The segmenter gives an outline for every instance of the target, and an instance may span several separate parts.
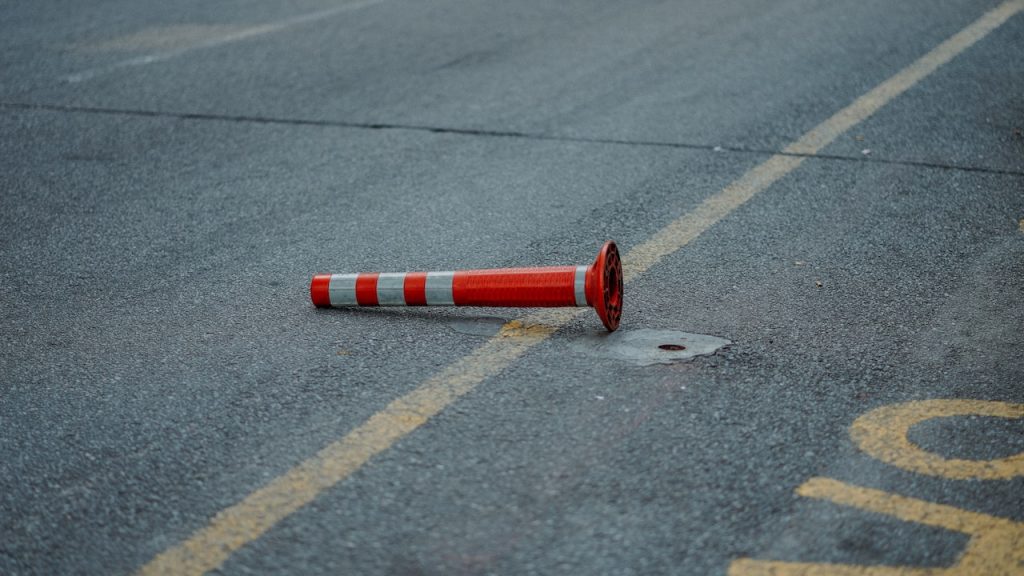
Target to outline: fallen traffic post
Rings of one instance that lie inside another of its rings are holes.
[[[313,277],[310,287],[312,303],[318,307],[385,306],[476,306],[499,307],[593,307],[606,328],[613,332],[619,325],[622,305],[623,281],[621,262],[615,242],[609,241],[604,244],[592,265],[493,269],[432,272],[320,274]]]

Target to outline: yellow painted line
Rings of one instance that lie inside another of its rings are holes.
[[[1024,419],[1024,404],[974,400],[957,400],[935,399],[903,403],[880,407],[857,418],[851,426],[850,435],[862,451],[879,460],[915,473],[939,476],[952,479],[972,479],[995,480],[1024,476],[1024,452],[1005,458],[989,460],[948,459],[926,451],[911,443],[907,436],[911,427],[930,419],[959,416],[985,416],[1012,419]]]
[[[239,503],[220,512],[207,525],[181,544],[159,555],[139,570],[139,574],[201,574],[220,566],[232,552],[263,534],[275,524],[311,501],[319,494],[347,477],[375,455],[381,453],[484,380],[497,374],[532,347],[549,336],[560,326],[581,312],[576,309],[556,309],[534,320],[547,320],[548,323],[513,321],[503,326],[499,333],[478,349],[444,369],[410,393],[397,399],[347,435],[251,494]]]
[[[276,523],[308,503],[320,493],[345,479],[374,455],[379,454],[480,383],[504,370],[507,366],[581,313],[571,309],[540,312],[509,323],[501,332],[477,350],[443,370],[410,393],[398,399],[356,429],[233,506],[221,511],[206,525],[182,543],[157,556],[139,570],[139,574],[201,574],[219,567],[233,552],[262,535]],[[746,173],[731,185],[703,201],[694,211],[679,218],[623,256],[624,279],[629,282],[693,240],[721,219],[798,167],[805,158],[785,154],[813,154],[960,52],[968,48],[1024,7],[1024,0],[1011,0],[995,9],[803,136],[779,155],[775,155]]]
[[[1020,525],[1007,519],[964,510],[958,508],[889,493],[879,490],[850,485],[830,478],[812,478],[796,489],[797,494],[804,497],[828,500],[834,503],[894,517],[904,521],[917,523],[972,535]]]
[[[869,566],[817,563],[768,561],[745,558],[732,562],[728,572],[729,576],[898,576],[941,575],[945,576],[1003,574],[1020,574],[1024,561],[1024,523],[889,493],[883,491],[850,485],[830,478],[812,478],[796,489],[796,493],[804,497],[827,500],[839,504],[893,517],[901,520],[968,534],[972,538],[954,566],[948,567],[923,568],[902,566]]]
[[[1011,0],[988,12],[975,22],[805,134],[783,150],[788,154],[814,155],[855,125],[866,119],[887,103],[911,87],[994,30],[1024,7],[1024,0]],[[648,269],[666,256],[680,249],[713,224],[801,164],[805,158],[798,156],[775,155],[750,171],[724,190],[706,200],[692,212],[673,222],[623,257],[624,279],[629,281]]]

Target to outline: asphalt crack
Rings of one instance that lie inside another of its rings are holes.
[[[1010,170],[979,166],[969,166],[937,162],[886,159],[877,157],[791,152],[766,149],[678,142],[633,140],[604,138],[564,136],[514,131],[465,128],[395,123],[369,123],[332,120],[319,120],[248,115],[177,112],[139,109],[132,109],[11,102],[0,102],[0,108],[57,112],[172,119],[196,121],[211,121],[258,124],[375,130],[398,130],[481,137],[522,139],[527,140],[678,149],[695,150],[765,156],[778,156],[875,164],[892,165],[1024,177],[1024,171]]]

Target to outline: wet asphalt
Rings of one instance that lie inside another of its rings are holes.
[[[990,1],[566,2],[369,1],[343,11],[322,2],[41,2],[4,6],[0,29],[0,574],[130,573],[206,525],[209,519],[342,436],[437,372],[475,350],[519,309],[313,309],[308,280],[315,272],[394,271],[588,263],[609,237],[626,252],[996,6]],[[850,423],[873,408],[916,400],[955,398],[1024,403],[1024,17],[1019,14],[627,286],[621,331],[680,331],[728,339],[727,347],[686,362],[640,365],[600,351],[601,324],[593,314],[581,316],[318,498],[230,556],[223,574],[724,574],[736,558],[871,565],[948,566],[958,561],[968,536],[795,494],[807,479],[821,477],[1024,522],[1024,479],[964,480],[916,473],[875,460],[850,440]],[[994,459],[1024,452],[1024,421],[979,417],[933,419],[912,429],[911,441],[945,458]],[[329,9],[332,13],[231,42],[231,34]]]

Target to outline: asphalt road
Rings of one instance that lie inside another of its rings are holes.
[[[154,1],[4,2],[0,22],[0,574],[128,573],[157,566],[172,573],[417,574],[696,574],[795,574],[817,562],[822,573],[869,574],[865,566],[960,567],[962,574],[1024,574],[1024,80],[1024,13],[1016,12],[812,154],[777,156],[795,141],[1001,5],[989,0],[514,2],[447,0],[158,2]],[[603,240],[615,239],[627,255],[772,158],[804,159],[628,282],[621,334],[670,329],[727,338],[731,345],[687,362],[639,366],[602,352],[603,328],[591,312],[554,325],[516,357],[504,358],[501,325],[530,311],[452,308],[317,310],[309,303],[308,280],[317,272],[396,271],[590,263]],[[273,512],[309,485],[288,476],[323,454],[437,375],[473,384],[286,513]],[[219,558],[202,565],[166,555],[193,541],[187,558]],[[277,513],[264,530],[245,531]]]

